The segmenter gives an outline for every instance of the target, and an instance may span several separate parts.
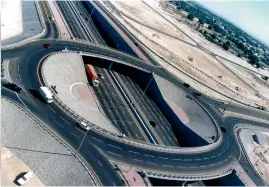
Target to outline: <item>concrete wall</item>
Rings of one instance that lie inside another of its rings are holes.
[[[198,146],[207,145],[208,143],[202,135],[196,132],[200,131],[199,127],[193,127],[198,119],[190,119],[194,120],[192,128],[186,124],[184,124],[169,105],[165,99],[161,90],[165,88],[160,89],[160,83],[156,83],[161,80],[158,79],[156,82],[156,77],[151,82],[147,90],[146,94],[150,96],[161,111],[164,115],[171,125],[181,146]],[[123,65],[117,64],[113,64],[113,70],[128,76],[137,82],[142,89],[146,88],[153,74],[146,73],[137,69]],[[166,86],[171,89],[178,89],[172,84],[166,81],[166,84],[162,87]],[[205,113],[197,103],[194,109],[201,111]],[[214,129],[213,124],[208,124],[210,128],[203,131],[210,131],[210,129]],[[174,100],[178,99],[174,96]],[[185,104],[182,108],[184,109]],[[185,97],[184,95],[184,99],[186,99]],[[189,109],[192,110],[193,108]]]
[[[92,18],[96,26],[100,32],[100,33],[110,47],[117,48],[120,50],[135,56],[137,56],[130,46],[127,43],[120,35],[110,24],[104,17],[101,13],[96,10],[98,9],[95,8],[92,14]],[[89,1],[82,1],[89,13],[91,13],[93,8],[93,6],[91,2]]]

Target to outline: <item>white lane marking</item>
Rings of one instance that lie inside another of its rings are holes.
[[[162,165],[165,167],[172,167],[174,166],[168,165]]]
[[[21,79],[21,78],[20,74],[18,74],[19,76],[20,81]]]
[[[155,157],[153,155],[149,155],[145,154],[145,156],[151,157]]]
[[[48,107],[49,109],[55,113],[56,113],[49,105]]]
[[[156,163],[148,162],[148,164],[157,165],[159,164]]]
[[[123,149],[121,148],[111,144],[107,144],[110,146],[114,147],[118,149]]]
[[[132,159],[135,161],[144,162],[142,160],[136,159]]]
[[[98,141],[103,142],[103,141],[95,137],[91,137],[94,139]]]
[[[202,158],[205,160],[210,159],[208,158]]]
[[[193,161],[190,159],[184,159],[184,161]]]
[[[169,158],[159,157],[161,159],[167,159]]]
[[[116,186],[114,182],[113,181],[113,185]]]
[[[231,158],[233,156],[231,155],[227,158]]]
[[[19,63],[17,66],[18,72],[19,70]]]
[[[54,122],[62,128],[65,128],[57,122],[58,121],[53,120]]]
[[[100,165],[101,167],[102,165],[100,161],[99,160],[98,162]]]
[[[69,133],[77,138],[78,138],[80,137],[75,134],[71,132]]]
[[[137,154],[141,154],[140,153],[133,151],[129,151],[128,152]]]
[[[193,160],[197,160],[197,161],[202,159],[195,159]]]
[[[48,115],[45,111],[41,109],[41,110],[44,114],[48,116]]]
[[[69,124],[71,123],[69,122],[62,117],[60,117],[62,120]]]
[[[171,159],[174,160],[183,160],[181,159]]]
[[[217,156],[213,156],[210,158],[215,158]]]
[[[185,168],[185,166],[176,166],[179,168]]]
[[[116,155],[120,157],[123,157],[121,155],[108,151],[110,153]]]
[[[85,132],[79,128],[75,127],[76,129],[83,133]]]

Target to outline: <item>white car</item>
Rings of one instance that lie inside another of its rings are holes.
[[[17,183],[21,185],[22,186],[23,185],[28,181],[36,175],[31,171],[28,172],[23,176],[17,180]]]
[[[221,103],[226,105],[227,104],[229,103],[226,101],[222,101]]]
[[[82,122],[79,123],[80,127],[86,130],[90,130],[90,126],[86,123],[82,121]]]

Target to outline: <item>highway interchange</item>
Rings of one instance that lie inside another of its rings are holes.
[[[188,176],[204,176],[208,174],[217,174],[230,169],[238,162],[247,170],[249,175],[256,185],[265,185],[249,166],[244,154],[240,152],[240,148],[234,132],[235,126],[240,123],[252,124],[258,127],[265,127],[269,124],[247,120],[236,117],[229,117],[223,118],[218,110],[208,105],[224,107],[222,103],[203,96],[198,99],[208,109],[219,125],[223,126],[227,129],[227,133],[223,134],[223,139],[217,147],[211,150],[193,153],[167,153],[138,147],[125,144],[112,138],[106,137],[95,131],[89,131],[85,140],[80,149],[81,155],[95,172],[103,186],[123,185],[122,180],[115,171],[113,166],[109,161],[109,159],[134,165],[146,171],[154,171],[162,173],[167,173]],[[37,40],[22,46],[7,50],[2,50],[2,59],[9,59],[9,74],[12,82],[22,86],[23,92],[19,94],[14,93],[2,87],[2,96],[6,97],[23,106],[34,116],[44,124],[74,149],[77,149],[82,139],[84,133],[75,126],[76,120],[69,116],[56,104],[46,105],[33,96],[30,90],[38,90],[40,83],[38,75],[38,64],[43,57],[56,51],[63,50],[67,45],[69,50],[89,52],[122,60],[130,64],[134,64],[145,69],[154,69],[154,71],[174,82],[183,89],[193,94],[194,89],[185,89],[180,82],[165,71],[152,65],[148,65],[139,60],[119,52],[96,46],[70,41],[55,40],[58,36],[57,28],[55,24],[46,19],[46,25],[47,33],[43,36],[41,40]],[[269,114],[232,103],[228,109],[240,113],[249,114],[266,120]],[[79,28],[78,22],[74,18],[70,18],[70,25],[74,25],[74,28]],[[78,31],[72,31],[75,37],[83,39],[83,35]],[[51,43],[51,49],[43,49],[43,43]],[[127,82],[128,77],[120,76]],[[100,68],[103,74],[106,73],[104,69]],[[128,84],[133,85],[130,79]],[[116,97],[113,102],[118,102]],[[130,129],[134,132],[139,130]],[[119,105],[125,105],[123,102]],[[64,4],[67,2],[60,2]]]

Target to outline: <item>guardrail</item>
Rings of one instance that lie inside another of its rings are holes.
[[[3,96],[0,97],[6,100],[14,105],[24,112],[24,113],[32,119],[42,128],[51,135],[52,135],[52,137],[56,139],[56,141],[60,142],[68,151],[70,151],[73,156],[80,162],[85,169],[91,178],[93,182],[96,186],[102,186],[97,178],[97,177],[92,169],[86,166],[87,163],[85,159],[81,156],[77,154],[76,153],[74,150],[72,150],[71,146],[67,146],[68,143],[65,143],[65,141],[54,134],[51,130],[41,123],[32,115],[25,109],[16,103]]]
[[[93,130],[98,133],[108,137],[117,141],[123,143],[141,148],[158,151],[164,152],[188,154],[186,153],[199,153],[208,151],[213,149],[217,147],[222,141],[222,136],[219,136],[218,140],[215,142],[211,144],[205,146],[195,147],[176,147],[160,145],[148,144],[150,143],[136,141],[130,138],[117,135],[117,134],[110,132],[105,129],[99,127],[91,122],[86,121],[73,111],[69,108],[55,95],[54,96],[55,102],[56,102],[71,116],[75,119],[79,121],[84,121],[89,123],[92,130]],[[46,61],[56,55],[61,53],[62,52],[58,52],[53,54],[48,57],[42,62],[41,63],[39,73],[40,71],[41,77],[41,83],[45,86],[46,86],[53,92],[54,92],[50,87],[46,81],[43,71],[43,63],[46,63]],[[92,53],[88,53],[86,54],[90,56],[103,58],[102,57],[104,56],[96,54]],[[110,60],[117,62],[118,60],[110,57]],[[71,52],[75,52],[80,53],[79,51],[69,51]]]
[[[42,27],[42,32],[38,34],[26,39],[19,42],[13,44],[9,44],[4,46],[1,46],[1,50],[6,50],[12,48],[21,46],[26,44],[36,39],[41,37],[46,33],[47,29],[45,25],[44,19],[44,15],[43,15],[41,10],[40,9],[39,3],[36,1],[35,0],[35,5],[38,13],[39,19],[41,23]]]
[[[218,178],[228,175],[232,173],[233,169],[228,169],[223,171],[217,172],[212,173],[214,174],[200,175],[187,176],[181,175],[176,175],[171,174],[163,173],[148,171],[143,171],[148,177],[164,179],[169,180],[173,180],[190,181],[207,180]]]

